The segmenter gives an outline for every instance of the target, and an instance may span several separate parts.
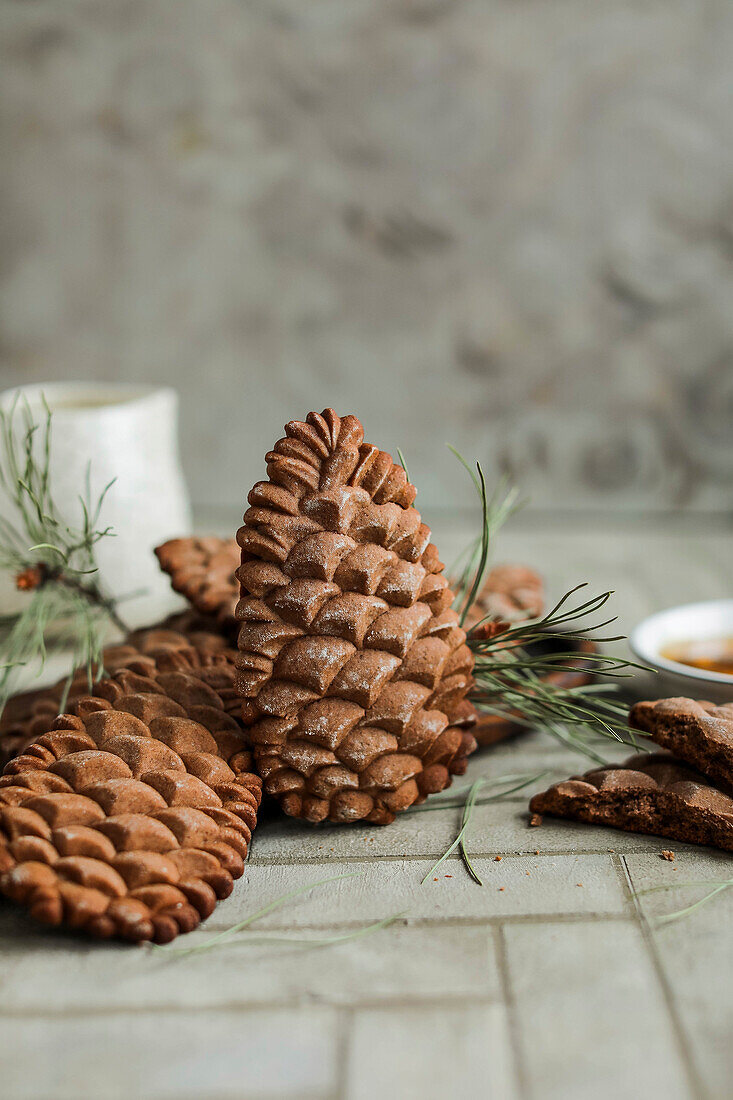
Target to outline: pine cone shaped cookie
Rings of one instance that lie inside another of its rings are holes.
[[[213,690],[190,673],[175,671],[144,676],[127,669],[95,686],[95,695],[79,699],[72,714],[61,715],[23,753],[8,764],[0,781],[0,893],[26,907],[34,918],[51,925],[63,925],[98,937],[165,942],[196,927],[232,889],[233,880],[242,874],[261,795],[261,780],[249,772],[251,754],[242,748],[241,733]]]
[[[452,606],[453,599],[428,528],[413,505],[416,491],[388,454],[364,442],[362,425],[354,415],[341,418],[330,409],[286,425],[286,434],[266,457],[269,480],[254,485],[237,539],[242,551],[238,574],[242,594],[235,613],[240,621],[237,685],[244,699],[243,712],[256,763],[267,792],[277,797],[288,814],[314,821],[390,823],[397,812],[450,785],[452,774],[461,774],[476,743],[467,728],[473,712],[465,697],[472,683],[473,659]]]
[[[107,646],[103,651],[104,670],[110,676],[126,668],[143,676],[160,671],[187,670],[208,683],[220,697],[227,712],[241,725],[241,701],[234,685],[235,672],[234,665],[235,652],[221,633],[211,628],[192,612],[184,612],[153,626],[132,632],[121,644]],[[87,669],[79,668],[68,685],[66,676],[53,685],[19,694],[10,700],[0,716],[0,767],[19,752],[36,737],[46,732],[59,712],[61,702],[66,692],[66,707],[71,710],[76,701],[89,693]]]
[[[240,560],[239,549],[233,539],[224,539],[214,536],[200,537],[184,537],[170,540],[154,549],[161,568],[170,576],[173,589],[185,597],[194,608],[202,615],[214,617],[224,631],[234,628],[234,610],[239,595],[235,572]]]
[[[489,572],[477,596],[466,617],[466,625],[468,629],[488,618],[510,624],[527,619],[537,618],[542,614],[544,602],[544,588],[542,579],[533,569],[517,564],[495,565]]]

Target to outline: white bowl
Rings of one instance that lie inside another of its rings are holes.
[[[657,696],[684,696],[716,702],[733,702],[733,676],[692,667],[662,656],[662,650],[674,643],[733,637],[733,599],[708,601],[678,606],[653,615],[642,621],[632,632],[629,643],[636,659],[658,671],[655,681]]]

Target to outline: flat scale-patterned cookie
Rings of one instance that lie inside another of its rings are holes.
[[[554,785],[546,791],[533,797],[530,803],[531,813],[552,815],[592,824],[600,824],[638,833],[648,834],[733,851],[733,798],[717,789],[697,772],[666,754],[634,756],[622,765],[613,765],[597,769]]]
[[[537,618],[542,614],[544,603],[544,590],[542,578],[530,568],[516,564],[496,565],[489,571],[479,592],[466,617],[466,629],[470,628],[488,616],[493,620],[511,623]]]
[[[169,574],[174,590],[184,596],[198,612],[214,617],[223,624],[234,625],[234,611],[239,593],[239,586],[234,574],[239,562],[239,548],[234,540],[208,536],[171,539],[155,549],[162,571]]]
[[[226,710],[241,724],[241,703],[234,684],[234,659],[236,654],[221,631],[192,612],[185,612],[154,626],[135,631],[120,644],[107,646],[103,652],[104,673],[109,676],[126,668],[144,675],[180,668],[189,669],[210,685],[220,695]],[[19,694],[8,702],[0,718],[0,766],[19,752],[36,737],[47,731],[58,713],[67,682],[65,678],[53,685]],[[90,689],[86,670],[78,669],[67,693],[66,708],[71,708],[78,698],[89,693]]]
[[[242,553],[238,573],[242,594],[235,613],[242,624],[239,636],[238,681],[258,772],[288,814],[314,821],[389,823],[399,811],[450,785],[452,774],[463,772],[476,740],[463,725],[474,714],[465,697],[472,684],[473,659],[452,604],[454,600],[428,529],[412,504],[417,492],[388,454],[364,442],[363,426],[355,416],[339,417],[329,409],[286,425],[286,434],[266,457],[269,480],[254,485],[238,540]]]
[[[126,670],[96,686],[97,695],[78,699],[73,713],[57,717],[49,729],[6,766],[0,785],[0,891],[45,924],[62,925],[103,938],[164,942],[195,928],[232,889],[233,881],[242,873],[261,795],[261,780],[250,773],[251,755],[242,748],[241,732],[213,690],[188,672],[176,671],[146,677]]]
[[[630,711],[630,725],[649,734],[654,741],[697,769],[724,788],[733,791],[733,703],[720,706],[684,698],[672,698],[651,702],[639,702]]]

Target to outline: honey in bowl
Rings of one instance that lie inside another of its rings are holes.
[[[733,636],[723,638],[703,639],[667,644],[660,652],[662,657],[690,667],[706,671],[733,676]]]

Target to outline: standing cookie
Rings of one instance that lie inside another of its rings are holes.
[[[269,480],[255,484],[238,538],[242,553],[238,575],[241,585],[238,684],[258,770],[269,793],[278,797],[286,813],[311,820],[390,822],[397,812],[450,785],[452,774],[461,773],[476,741],[462,725],[473,712],[465,697],[472,684],[473,659],[451,605],[454,600],[428,529],[413,506],[416,490],[388,454],[364,442],[363,426],[355,416],[339,417],[329,409],[286,425],[286,434],[266,457]]]

